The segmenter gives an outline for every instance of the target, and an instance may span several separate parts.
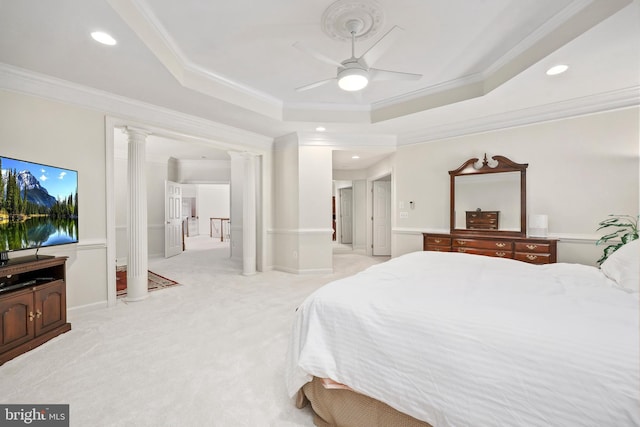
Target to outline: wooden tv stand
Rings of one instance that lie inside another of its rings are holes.
[[[33,256],[29,257],[11,259],[0,266],[0,336],[0,365],[30,350],[71,329],[71,325],[67,322],[66,303],[66,257]]]

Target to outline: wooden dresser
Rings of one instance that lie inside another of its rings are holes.
[[[545,264],[557,262],[557,240],[540,238],[495,236],[484,234],[473,235],[468,233],[460,234],[451,233],[447,234],[423,233],[423,250],[428,251],[461,252],[480,255],[508,258],[535,264]]]

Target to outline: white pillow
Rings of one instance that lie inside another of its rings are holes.
[[[619,286],[629,292],[640,292],[640,238],[636,240],[626,243],[614,252],[602,263],[601,268],[602,272]]]

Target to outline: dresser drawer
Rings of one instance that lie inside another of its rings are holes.
[[[449,246],[429,246],[431,245],[427,246],[425,250],[428,251],[447,252],[451,252],[451,247]]]
[[[453,241],[453,246],[457,248],[458,247],[478,248],[483,249],[491,249],[511,252],[513,249],[513,242],[509,241],[483,240],[478,239],[454,238]]]
[[[497,219],[467,219],[467,229],[498,229],[498,223]]]
[[[508,258],[513,258],[513,252],[509,250],[489,249],[485,249],[469,247],[454,247],[452,251],[457,252],[472,254],[489,256],[493,257]]]
[[[532,253],[516,252],[514,258],[514,259],[534,264],[547,264],[551,262],[551,255],[548,253],[544,254],[540,253]]]
[[[497,220],[499,215],[499,211],[467,211],[466,214],[467,219],[490,219]]]
[[[451,238],[449,237],[426,237],[426,244],[429,246],[450,246],[451,244]]]
[[[546,244],[530,242],[515,242],[515,251],[518,252],[538,253],[542,253],[549,254],[551,251],[551,244]]]

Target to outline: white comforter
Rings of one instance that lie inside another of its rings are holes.
[[[414,252],[372,267],[354,276],[330,283],[309,296],[296,312],[286,367],[287,390],[292,395],[313,376],[330,378],[437,427],[542,426],[640,426],[639,297],[616,288],[597,268],[575,264],[530,265],[523,262],[458,253]]]

